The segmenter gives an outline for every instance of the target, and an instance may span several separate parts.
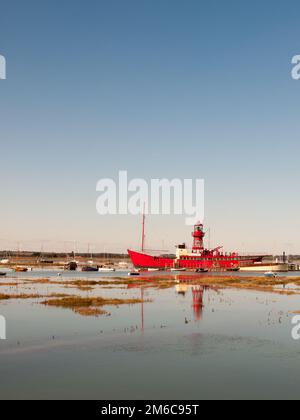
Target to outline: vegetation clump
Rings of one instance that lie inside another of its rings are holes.
[[[74,312],[84,316],[97,316],[107,314],[105,310],[99,308],[106,306],[117,306],[127,304],[135,304],[145,302],[141,299],[119,299],[96,297],[89,297],[71,296],[58,299],[49,299],[40,303],[47,306],[52,306],[60,308],[67,308],[73,310]]]
[[[143,302],[141,299],[116,299],[112,298],[92,297],[69,296],[58,299],[51,299],[41,302],[43,304],[48,306],[52,306],[65,308],[88,307],[93,307],[110,306],[115,305],[117,306],[125,304],[135,304]]]
[[[55,293],[47,295],[37,294],[27,294],[24,293],[20,294],[0,294],[0,300],[22,299],[38,299],[47,297],[56,298],[63,298],[71,295],[61,294]]]

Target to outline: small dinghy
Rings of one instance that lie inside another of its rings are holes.
[[[200,268],[201,269],[197,269],[196,272],[197,273],[206,273],[210,271],[208,269]]]
[[[130,271],[128,274],[128,276],[140,276],[140,271],[136,270],[132,270],[134,271]]]
[[[14,270],[16,272],[28,272],[28,268],[26,267],[15,267]]]
[[[0,272],[0,276],[2,277],[6,276],[6,273],[4,272]]]
[[[171,272],[185,272],[186,270],[186,268],[171,268]]]
[[[277,278],[277,274],[273,272],[269,271],[271,272],[266,272],[264,275],[265,277],[270,278]]]

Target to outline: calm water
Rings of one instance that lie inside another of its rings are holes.
[[[35,269],[26,273],[18,273],[6,268],[0,270],[7,273],[7,278],[21,279],[42,278],[55,278],[57,277],[65,279],[89,279],[94,278],[98,279],[103,278],[122,277],[127,276],[129,270],[118,270],[114,272],[107,273],[95,272],[87,272],[77,271],[73,272],[60,269]],[[210,272],[202,274],[206,277],[209,276],[216,276],[253,277],[264,277],[264,272]],[[150,277],[170,275],[174,278],[174,273],[163,271],[158,272],[143,272],[143,276]],[[277,273],[278,277],[284,277],[287,275],[290,277],[300,277],[300,271],[293,271],[295,272],[283,273]],[[178,273],[177,277],[181,277],[186,275],[200,277],[200,273],[190,272],[183,273]]]
[[[151,302],[129,306],[106,308],[112,315],[94,318],[83,317],[67,309],[47,308],[34,301],[11,301],[0,304],[0,313],[7,319],[7,341],[0,341],[0,399],[20,398],[25,399],[43,398],[94,399],[156,399],[299,398],[300,374],[300,343],[291,339],[291,311],[300,310],[300,296],[289,296],[239,290],[194,289],[190,284],[183,288],[160,290],[150,288],[120,289],[100,289],[86,293],[123,298],[143,296]],[[35,292],[28,283],[25,293]],[[44,292],[48,287],[41,285],[39,291]]]

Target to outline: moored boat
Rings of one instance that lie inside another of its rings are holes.
[[[278,263],[274,262],[276,263],[256,263],[250,266],[244,266],[240,268],[241,271],[258,272],[288,272],[290,267],[288,263]]]
[[[98,268],[97,267],[89,266],[86,266],[82,267],[81,271],[84,272],[98,272]]]
[[[67,271],[76,271],[78,266],[77,262],[75,261],[70,261],[72,262],[67,262],[69,263],[65,264],[64,269]]]
[[[103,267],[98,267],[98,271],[101,272],[105,272],[103,273],[110,272],[114,272],[116,271],[115,268]]]
[[[14,270],[16,272],[28,272],[29,268],[28,270],[28,267],[22,267],[18,266],[20,267],[15,267]]]
[[[269,271],[271,272],[268,272],[264,273],[264,276],[268,278],[276,278],[277,276],[277,274],[273,272]]]
[[[128,254],[134,267],[142,269],[156,268],[163,269],[168,269],[174,271],[178,271],[178,269],[194,270],[201,269],[212,271],[216,271],[237,270],[244,266],[253,266],[254,264],[261,263],[264,257],[268,255],[253,255],[241,256],[236,252],[226,253],[222,252],[222,246],[213,249],[205,248],[204,243],[205,232],[203,224],[199,222],[195,225],[192,233],[193,239],[193,246],[190,252],[185,244],[178,245],[176,249],[176,255],[163,255],[155,256],[147,254],[143,252],[144,248],[142,244],[142,252],[137,252],[132,250],[128,250]]]
[[[140,276],[140,271],[138,270],[133,270],[129,272],[128,275],[129,276]]]
[[[6,276],[6,273],[4,272],[0,272],[0,276],[2,277]]]

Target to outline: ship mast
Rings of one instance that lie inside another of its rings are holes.
[[[144,202],[142,217],[142,234],[141,247],[141,251],[144,252],[145,246],[145,204]]]

